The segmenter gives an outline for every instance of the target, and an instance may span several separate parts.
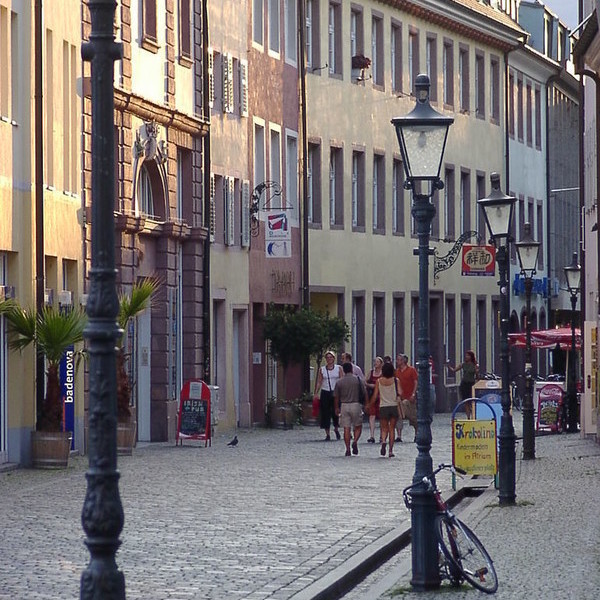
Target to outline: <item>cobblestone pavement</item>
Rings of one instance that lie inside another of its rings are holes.
[[[596,600],[600,586],[600,520],[598,506],[600,494],[600,445],[571,434],[536,437],[536,461],[517,461],[517,502],[515,506],[499,508],[496,491],[492,487],[463,511],[459,508],[456,512],[477,534],[494,560],[499,580],[499,589],[494,597],[498,600],[533,599],[557,600],[561,599]],[[404,600],[428,600],[439,597],[441,590],[424,593],[412,592],[410,585],[410,545],[345,596],[344,600],[374,600],[396,598]],[[457,590],[451,589],[446,582],[443,588],[453,600],[462,600],[484,595],[465,585]]]
[[[395,445],[395,459],[380,458],[378,444],[367,444],[368,426],[359,443],[360,456],[345,457],[343,441],[324,442],[318,427],[295,428],[287,431],[258,429],[237,431],[240,443],[235,449],[226,445],[233,433],[215,438],[211,449],[190,441],[182,447],[166,444],[150,444],[135,449],[133,457],[120,457],[120,490],[126,519],[116,563],[125,574],[127,599],[151,600],[222,599],[226,598],[287,600],[396,528],[406,528],[410,517],[402,502],[400,490],[411,482],[418,450],[412,442]],[[18,470],[0,474],[0,600],[70,599],[79,597],[79,577],[89,561],[80,518],[86,487],[87,457],[74,457],[69,468],[62,471]],[[438,415],[433,423],[433,463],[451,460],[450,415]],[[404,434],[412,440],[413,430],[406,424]]]

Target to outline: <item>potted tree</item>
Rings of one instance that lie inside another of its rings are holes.
[[[147,277],[135,283],[129,293],[120,295],[119,310],[117,321],[123,333],[117,343],[117,450],[119,455],[131,455],[135,445],[137,422],[133,417],[131,409],[131,382],[127,367],[128,356],[126,354],[124,344],[126,338],[128,323],[138,315],[151,306],[152,297],[158,288],[157,280]]]
[[[36,431],[32,431],[32,462],[34,467],[49,468],[67,467],[72,434],[63,430],[63,410],[59,367],[62,358],[66,350],[73,345],[83,341],[83,332],[88,319],[85,313],[80,307],[65,312],[53,307],[45,307],[39,312],[21,306],[13,300],[6,300],[0,303],[0,312],[6,318],[10,340],[10,348],[17,350],[22,350],[31,344],[35,345],[37,352],[45,355],[47,367],[46,392],[42,405],[37,407],[37,416]]]

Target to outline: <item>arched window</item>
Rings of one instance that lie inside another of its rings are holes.
[[[136,212],[150,216],[154,216],[154,204],[151,179],[150,178],[146,165],[142,165],[139,175],[136,193],[137,203]]]

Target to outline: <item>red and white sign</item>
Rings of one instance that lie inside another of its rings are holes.
[[[471,276],[493,276],[495,273],[495,254],[496,250],[494,246],[488,245],[481,246],[466,244],[462,248],[462,275]]]
[[[183,439],[201,440],[205,441],[205,448],[208,442],[212,446],[211,399],[211,394],[210,389],[206,383],[199,379],[194,379],[186,382],[183,386],[180,395],[180,400],[177,429],[176,445],[182,444]]]

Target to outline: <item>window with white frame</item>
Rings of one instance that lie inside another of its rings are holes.
[[[444,40],[443,53],[443,90],[444,94],[443,101],[445,105],[450,107],[454,105],[454,49],[453,42],[448,40]]]
[[[255,122],[254,127],[254,182],[253,184],[255,188],[259,184],[264,182],[266,178],[265,163],[265,130],[264,123],[260,122]]]
[[[297,31],[297,0],[285,0],[285,48],[286,60],[295,64],[297,61],[297,44],[298,40]]]
[[[374,154],[373,161],[373,182],[372,195],[373,231],[377,233],[385,233],[385,157],[380,154]]]
[[[293,207],[290,216],[294,220],[298,219],[298,145],[297,134],[286,133],[286,195],[284,203],[286,207]]]
[[[437,52],[437,38],[435,34],[428,34],[426,42],[426,70],[431,82],[430,93],[430,100],[433,102],[437,102],[437,85],[438,81]]]
[[[341,48],[342,44],[341,33],[341,14],[342,10],[341,3],[330,1],[328,13],[328,56],[329,74],[342,75],[342,63]]]
[[[485,65],[483,53],[477,52],[475,59],[475,100],[476,104],[475,108],[477,118],[485,118],[485,91],[486,87],[485,80]]]
[[[351,57],[364,53],[364,47],[363,16],[362,9],[352,5],[350,16],[350,49]]]
[[[138,183],[136,197],[139,212],[149,216],[154,216],[154,206],[152,186],[151,180],[146,166],[142,164],[138,177]]]
[[[280,0],[268,0],[268,18],[269,40],[268,42],[269,46],[269,51],[276,54],[280,54]]]
[[[281,187],[281,132],[277,129],[271,128],[269,133],[270,137],[270,142],[269,146],[270,152],[269,156],[270,160],[269,165],[269,179],[272,181],[278,183]],[[271,208],[283,208],[282,204],[283,200],[280,196],[274,195],[271,204]],[[275,206],[276,198],[279,198],[280,206]]]
[[[404,235],[405,231],[404,206],[404,171],[402,162],[398,159],[393,159],[392,180],[392,213],[393,233],[397,234]]]
[[[253,0],[252,28],[253,34],[253,42],[261,46],[264,46],[264,0]]]

